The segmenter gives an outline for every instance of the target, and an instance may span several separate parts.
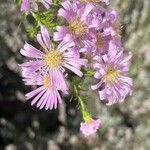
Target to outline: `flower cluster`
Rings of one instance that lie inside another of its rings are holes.
[[[60,3],[60,8],[58,11],[58,17],[64,21],[64,25],[60,25],[56,26],[56,31],[53,33],[52,40],[48,30],[44,24],[40,28],[40,32],[37,36],[37,40],[39,44],[39,48],[36,48],[26,42],[20,53],[24,56],[29,58],[29,61],[21,64],[23,80],[26,85],[35,85],[38,87],[26,95],[27,100],[32,99],[32,105],[36,104],[40,109],[45,108],[46,110],[55,108],[62,102],[61,93],[68,94],[69,87],[67,79],[71,72],[75,74],[81,78],[84,74],[82,68],[91,69],[94,73],[94,77],[97,81],[96,85],[91,85],[91,89],[98,91],[100,100],[105,100],[107,101],[106,105],[111,105],[117,103],[123,102],[128,95],[131,95],[132,91],[132,79],[128,77],[129,65],[132,54],[130,53],[126,56],[124,56],[124,51],[121,40],[120,31],[120,24],[118,14],[115,10],[110,9],[105,6],[109,4],[109,0],[65,0]],[[80,130],[86,136],[90,135],[96,132],[101,125],[101,119],[94,120],[91,116],[81,97],[78,94],[77,97],[81,106],[81,109],[85,123],[81,123]],[[38,11],[37,3],[33,0],[22,0],[21,10],[25,10],[28,15],[31,9]],[[49,10],[49,5],[53,5],[52,0],[41,0],[40,2]],[[76,87],[75,91],[77,91]],[[79,92],[75,93],[79,94]]]

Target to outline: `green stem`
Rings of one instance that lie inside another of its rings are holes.
[[[82,114],[84,121],[88,121],[91,120],[91,114],[89,112],[87,106],[86,108],[86,104],[84,104],[84,102],[82,98],[80,97],[79,90],[79,86],[76,86],[78,85],[74,82],[73,86],[74,88],[75,95],[77,98],[80,105]]]

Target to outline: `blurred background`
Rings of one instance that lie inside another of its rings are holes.
[[[23,62],[24,58],[19,54],[19,50],[23,45],[25,40],[32,42],[27,36],[26,30],[33,26],[32,24],[22,19],[20,11],[13,0],[0,0],[0,150],[78,150],[150,150],[150,0],[112,0],[111,6],[119,11],[121,20],[123,41],[126,52],[132,51],[133,55],[130,74],[134,80],[133,96],[127,98],[124,104],[117,104],[110,107],[107,107],[98,100],[97,93],[92,93],[88,92],[88,98],[94,100],[89,104],[92,113],[96,116],[101,118],[103,123],[102,127],[98,132],[98,134],[88,138],[84,138],[79,131],[79,124],[82,120],[80,112],[76,107],[76,102],[72,100],[72,102],[69,101],[70,97],[65,98],[63,103],[57,110],[49,111],[39,110],[30,106],[30,103],[26,102],[25,99],[24,94],[29,91],[31,87],[28,87],[23,84],[17,64]],[[91,79],[85,79],[83,82],[88,85],[91,81]]]

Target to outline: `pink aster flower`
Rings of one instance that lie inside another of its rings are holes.
[[[107,53],[109,48],[109,44],[111,37],[109,35],[105,35],[105,32],[102,32],[96,31],[94,35],[93,33],[93,41],[94,45],[93,43],[93,48],[97,49],[95,50],[95,54],[99,55],[104,54],[106,54]]]
[[[27,100],[32,99],[33,99],[31,105],[37,104],[35,105],[40,109],[45,108],[46,110],[55,108],[56,109],[58,105],[59,104],[63,101],[62,100],[60,96],[59,91],[61,91],[61,88],[58,82],[54,81],[51,76],[46,75],[42,76],[43,75],[29,74],[31,75],[23,79],[26,83],[27,84],[31,84],[31,85],[35,84],[40,86],[36,89],[27,94],[26,95]]]
[[[94,77],[100,80],[98,84],[92,86],[93,91],[94,90],[98,89],[99,91],[99,95],[101,100],[107,99],[108,101],[107,105],[111,105],[118,102],[123,102],[126,97],[132,93],[132,79],[129,77],[127,75],[129,68],[129,60],[131,59],[132,55],[130,52],[128,57],[124,57],[123,55],[123,51],[122,50],[119,52],[115,49],[112,51],[109,50],[108,54],[103,55],[102,58],[98,57],[97,56],[97,61],[99,61],[95,64],[95,68],[97,68],[97,71]],[[105,83],[105,86],[103,87],[102,88],[102,83]]]
[[[114,38],[119,38],[120,40],[120,36],[121,26],[120,24],[118,12],[115,10],[108,9],[106,12],[106,19],[108,26],[107,25],[104,29],[106,33],[110,35]]]
[[[25,11],[27,15],[28,14],[30,13],[30,0],[22,0],[21,7],[21,11]],[[37,11],[38,9],[38,7],[36,3],[34,2],[36,1],[32,1],[32,5],[33,9]]]
[[[25,76],[25,77],[36,72],[36,73],[41,74],[47,74],[51,76],[53,76],[53,80],[56,80],[61,86],[62,84],[62,89],[66,90],[66,86],[64,77],[63,73],[64,75],[65,68],[69,69],[70,70],[79,76],[82,77],[83,73],[80,70],[82,65],[84,65],[88,62],[86,61],[88,60],[79,58],[75,59],[74,58],[72,53],[67,51],[68,48],[74,45],[75,44],[71,42],[67,43],[61,42],[56,49],[51,46],[51,43],[48,31],[43,25],[41,28],[41,34],[39,34],[37,35],[37,39],[40,44],[42,47],[42,51],[37,49],[31,45],[27,43],[25,44],[23,49],[20,50],[21,54],[29,58],[31,58],[31,61],[24,63],[21,66],[23,71],[22,72],[23,76]]]
[[[37,11],[38,10],[38,6],[36,0],[22,0],[21,7],[21,11],[25,11],[28,15],[30,12],[31,7],[34,11]],[[38,1],[41,2],[44,6],[46,9],[50,9],[49,8],[52,3],[52,0],[42,0]]]
[[[95,120],[91,119],[91,120],[85,122],[81,122],[80,125],[80,130],[85,136],[86,137],[93,134],[97,132],[97,131],[101,126],[101,120],[99,119]]]
[[[75,41],[77,46],[77,44],[81,45],[84,43],[90,43],[91,41],[91,37],[89,31],[90,27],[92,24],[91,19],[89,22],[88,17],[93,8],[93,6],[89,4],[88,4],[80,9],[77,4],[78,3],[72,3],[68,0],[62,3],[63,8],[60,8],[59,12],[58,10],[58,15],[61,16],[66,19],[66,20],[68,24],[67,26],[57,26],[56,30],[58,31],[54,33],[54,40],[57,41],[63,41],[61,40],[70,41]]]

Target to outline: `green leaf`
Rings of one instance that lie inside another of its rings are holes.
[[[21,0],[14,0],[17,5],[21,5]]]

